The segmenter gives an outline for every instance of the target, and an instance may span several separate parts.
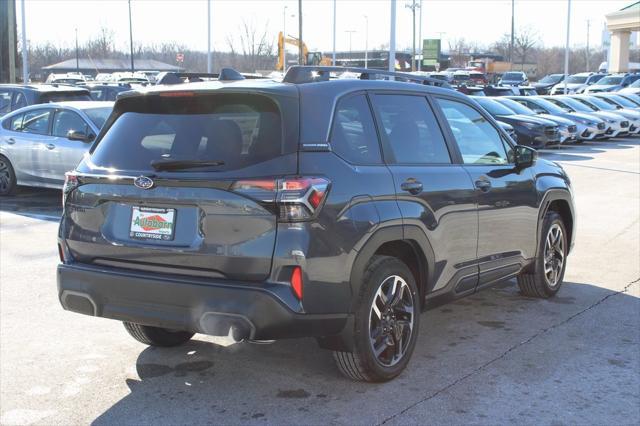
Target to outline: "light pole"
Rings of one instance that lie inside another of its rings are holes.
[[[514,37],[515,25],[514,16],[515,0],[512,0],[511,22],[511,33],[509,49],[509,63],[510,63],[509,67],[510,71],[512,69],[513,59]]]
[[[396,30],[395,28],[396,24],[396,0],[391,0],[390,3],[391,7],[390,14],[390,33],[389,54],[388,71],[392,72],[395,71],[395,60]]]
[[[207,73],[212,73],[212,65],[211,44],[211,0],[207,0]]]
[[[128,0],[129,16],[130,37],[130,53],[131,71],[133,74],[134,70],[134,59],[133,55],[134,53],[133,48],[132,27],[131,6],[131,0]]]
[[[349,60],[351,63],[352,59],[352,34],[356,32],[355,30],[344,30],[346,31],[344,32],[349,34]]]
[[[21,3],[22,25],[22,45],[23,79],[23,83],[28,85],[29,72],[28,59],[27,44],[26,29],[25,6],[25,0],[22,0]],[[11,28],[8,30],[13,31]]]
[[[298,14],[299,36],[299,65],[304,65],[307,59],[303,57],[303,43],[302,16],[302,0],[298,0]]]
[[[79,74],[79,57],[78,38],[78,31],[76,27],[75,30],[75,37],[76,63],[76,70]]]
[[[586,51],[586,70],[588,73],[590,66],[589,62],[590,62],[589,42],[590,26],[590,20],[587,20],[587,32]]]
[[[419,34],[418,38],[420,54],[420,60],[418,64],[418,70],[421,71],[422,64],[423,60],[422,52],[423,50],[422,29],[422,0],[420,0],[419,7],[420,11],[419,16]]]
[[[285,47],[286,43],[285,44],[286,34],[286,11],[288,7],[285,5],[283,8],[283,30],[282,51],[282,71],[285,72],[286,70],[286,51]]]
[[[367,69],[368,67],[368,17],[367,15],[363,15],[365,20],[365,51],[364,68]]]
[[[336,16],[337,0],[333,0],[333,42],[332,61],[332,65],[336,67]]]
[[[567,94],[567,82],[569,71],[569,51],[570,29],[571,5],[571,0],[567,0],[567,18],[566,39],[564,67],[564,94]]]
[[[416,14],[416,9],[420,7],[416,2],[416,0],[412,0],[411,4],[406,4],[405,7],[411,9],[412,15],[412,24],[413,30],[412,35],[413,33],[412,42],[412,55],[411,70],[414,71],[416,70],[415,58],[416,54],[416,42],[415,44],[416,36],[416,24],[415,20]]]

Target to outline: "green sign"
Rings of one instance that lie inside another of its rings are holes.
[[[422,55],[423,53],[423,65],[436,65],[439,59],[441,47],[441,39],[424,39],[423,42]]]

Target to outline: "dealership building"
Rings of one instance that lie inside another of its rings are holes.
[[[119,59],[102,59],[80,58],[77,60],[74,58],[44,67],[42,69],[42,79],[45,80],[47,76],[52,73],[59,74],[57,73],[79,72],[85,75],[90,75],[94,76],[99,73],[103,73],[124,72],[131,71],[131,62],[129,58]],[[140,71],[171,71],[180,72],[185,70],[181,67],[150,59],[134,59],[135,70]]]
[[[613,73],[620,72],[629,72],[629,50],[631,43],[632,32],[640,31],[640,0],[618,11],[605,15],[607,29],[610,33],[610,43],[609,52],[608,71]]]

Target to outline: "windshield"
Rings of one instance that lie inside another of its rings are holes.
[[[486,110],[493,116],[509,116],[515,114],[513,111],[494,100],[486,98],[477,98],[476,101]]]
[[[598,82],[599,85],[616,85],[621,83],[624,77],[620,76],[609,76],[601,79]]]
[[[569,78],[568,76],[567,83],[570,84],[582,84],[586,83],[588,77],[584,76],[570,76]]]
[[[640,88],[640,79],[639,79],[637,80],[636,80],[627,87],[637,88]]]
[[[508,72],[504,74],[502,78],[504,80],[523,80],[522,75],[521,73]]]
[[[566,111],[555,104],[544,99],[538,98],[536,98],[535,101],[530,101],[532,102],[545,110],[550,114],[555,115],[560,114],[564,114]]]
[[[98,129],[101,129],[112,110],[112,107],[101,107],[99,108],[91,108],[83,110],[88,117],[94,123]]]
[[[158,97],[154,99],[132,98],[120,105],[120,109],[125,111],[114,122],[92,152],[90,160],[97,167],[131,171],[152,171],[151,163],[155,161],[196,161],[217,163],[203,168],[198,171],[227,171],[246,167],[275,158],[283,153],[281,122],[279,109],[273,101],[264,96],[220,94],[178,97]]]
[[[592,107],[586,105],[581,102],[578,101],[571,98],[567,98],[563,97],[562,99],[561,97],[561,102],[567,105],[571,108],[575,110],[575,111],[582,112],[592,113],[592,112],[596,111],[596,109]]]
[[[454,74],[453,79],[456,80],[469,80],[470,78],[471,77],[467,74]]]
[[[618,108],[613,104],[605,101],[600,98],[592,96],[584,100],[590,103],[603,110],[617,110]]]
[[[537,115],[534,111],[519,103],[513,100],[501,98],[496,100],[496,101],[501,103],[518,114],[527,115]]]
[[[539,81],[541,83],[555,84],[559,82],[562,78],[564,74],[552,74],[546,76]]]

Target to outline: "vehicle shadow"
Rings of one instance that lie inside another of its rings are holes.
[[[379,384],[356,383],[343,378],[335,368],[330,352],[319,350],[313,339],[286,340],[267,345],[242,343],[226,346],[212,343],[211,338],[198,336],[186,345],[175,348],[146,348],[138,355],[134,373],[122,376],[131,392],[96,418],[93,424],[199,424],[203,423],[224,424],[282,424],[377,423],[412,402],[446,388],[461,378],[492,363],[525,342],[596,304],[613,292],[595,285],[566,282],[557,297],[545,300],[521,296],[513,280],[445,305],[436,305],[422,314],[420,335],[412,361],[405,372],[389,383]],[[545,366],[544,373],[534,365],[521,368],[519,380],[540,380],[540,375],[571,374],[559,363]],[[591,330],[574,328],[571,332],[574,346],[590,347],[594,344]],[[617,300],[629,309],[640,310],[640,299],[620,293]],[[618,355],[630,349],[607,343],[600,349]],[[494,394],[488,389],[479,392],[485,396]],[[544,350],[553,352],[557,347],[546,346]],[[620,310],[620,322],[624,322],[624,310]],[[580,393],[581,389],[567,390]]]
[[[61,191],[57,189],[37,188],[19,187],[14,195],[8,196],[0,197],[0,211],[8,212],[28,216],[36,216],[45,220],[58,221],[62,213],[61,198]]]

